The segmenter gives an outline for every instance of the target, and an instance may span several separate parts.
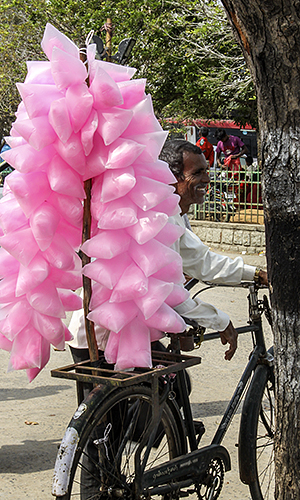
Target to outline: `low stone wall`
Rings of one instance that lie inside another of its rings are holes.
[[[265,231],[263,225],[248,224],[228,223],[222,222],[222,223],[207,221],[202,221],[190,220],[192,229],[204,243],[217,249],[219,248],[225,251],[230,251],[245,252],[251,254],[259,253],[265,251]]]

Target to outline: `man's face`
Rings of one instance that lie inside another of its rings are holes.
[[[176,192],[181,196],[180,205],[182,210],[181,214],[187,213],[190,205],[195,203],[200,204],[204,202],[207,186],[210,181],[207,171],[207,164],[203,154],[196,154],[185,151],[183,153],[184,167],[183,174],[185,179],[179,179],[176,188]]]
[[[227,134],[220,140],[224,143],[229,139],[229,138]]]

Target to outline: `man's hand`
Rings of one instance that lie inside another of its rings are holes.
[[[238,335],[231,321],[227,327],[224,331],[220,332],[219,331],[222,344],[225,345],[229,342],[229,348],[225,353],[225,359],[227,360],[231,360],[237,348],[237,339]]]
[[[259,280],[261,285],[269,286],[268,285],[268,281],[267,272],[263,270],[260,270],[259,273]]]

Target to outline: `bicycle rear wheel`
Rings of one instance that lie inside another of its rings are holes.
[[[136,473],[135,456],[136,451],[147,430],[152,414],[152,396],[150,388],[137,385],[114,391],[95,412],[93,417],[86,427],[79,441],[76,453],[71,470],[68,492],[64,499],[99,500],[119,498],[130,500],[145,498],[135,495],[135,477]],[[178,409],[173,402],[167,400],[164,406],[160,423],[147,461],[146,470],[163,462],[180,455],[185,452],[185,439]],[[143,458],[144,446],[141,458]],[[147,499],[153,498],[149,495]]]
[[[245,399],[241,421],[241,426],[239,444],[239,450],[240,472],[242,481],[249,484],[250,493],[253,500],[269,500],[274,499],[275,485],[274,442],[274,378],[273,369],[265,365],[260,365],[256,369],[250,386]]]

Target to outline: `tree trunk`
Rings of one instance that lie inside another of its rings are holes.
[[[267,262],[274,322],[275,364],[277,398],[276,407],[276,422],[277,426],[275,444],[276,474],[276,489],[275,498],[279,500],[300,500],[300,317],[299,307],[300,263],[300,115],[300,0],[222,0],[230,22],[241,45],[256,86],[261,144],[261,156],[265,218]]]

